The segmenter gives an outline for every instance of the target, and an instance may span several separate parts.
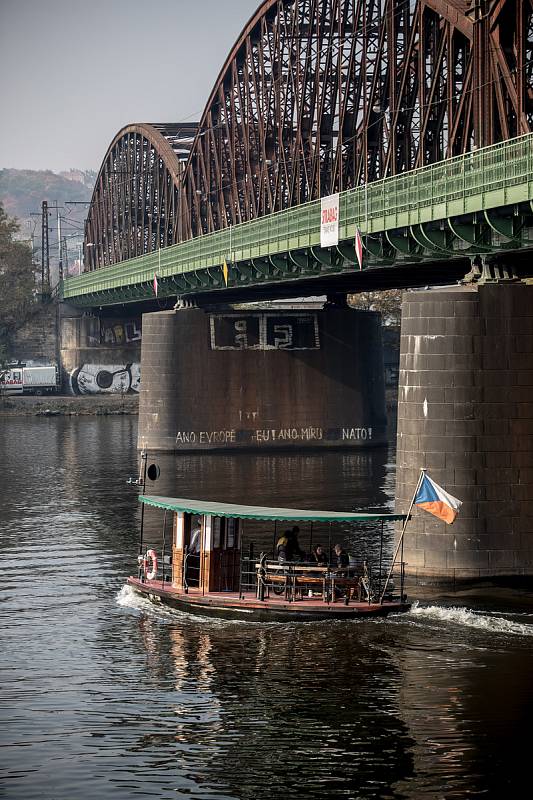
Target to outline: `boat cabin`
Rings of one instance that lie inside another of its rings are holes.
[[[143,504],[164,510],[161,561],[154,549],[139,557],[139,576],[128,580],[134,588],[163,601],[179,600],[177,606],[187,603],[204,607],[215,604],[221,608],[286,611],[290,606],[317,615],[340,601],[354,611],[381,612],[408,607],[403,592],[404,572],[401,557],[398,565],[400,572],[399,587],[390,581],[398,552],[391,560],[384,555],[383,538],[384,522],[406,521],[408,516],[399,514],[320,511],[240,505],[176,498],[140,495]],[[377,564],[369,564],[366,559],[347,561],[342,566],[333,557],[329,540],[329,556],[321,564],[297,547],[297,557],[285,557],[276,540],[288,523],[309,523],[312,536],[313,523],[377,523],[380,539],[375,551],[379,553]],[[250,541],[244,554],[242,545],[244,526],[247,520],[265,520],[274,531],[273,547],[256,554]],[[142,524],[139,554],[143,553]]]
[[[172,551],[172,586],[187,591],[193,587],[204,593],[209,592],[238,591],[239,585],[241,546],[241,520],[234,518],[216,516],[212,514],[187,512],[179,510],[174,512]]]

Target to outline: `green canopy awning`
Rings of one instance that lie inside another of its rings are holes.
[[[308,510],[244,505],[179,498],[139,495],[140,502],[163,509],[194,514],[246,519],[286,521],[347,522],[404,521],[408,516],[403,514],[380,513],[342,512],[315,510]]]

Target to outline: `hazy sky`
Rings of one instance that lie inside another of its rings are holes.
[[[0,168],[65,170],[72,167],[98,169],[112,138],[121,127],[132,122],[164,122],[198,120],[224,60],[246,22],[260,5],[259,0],[0,0],[0,64],[1,86]]]

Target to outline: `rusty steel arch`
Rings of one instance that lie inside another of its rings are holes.
[[[197,130],[197,123],[184,123],[156,124],[138,123],[129,125],[118,132],[108,149],[96,180],[85,228],[85,267],[90,270],[148,253],[176,242],[179,234],[178,225],[184,164],[188,158]]]
[[[231,226],[341,190],[393,175],[533,130],[533,0],[265,0],[243,30],[221,70],[200,121],[190,152],[177,181],[181,185],[173,207],[166,206],[163,227],[156,237],[142,234],[153,248]],[[122,235],[129,246],[104,251],[90,266],[98,266],[123,253],[136,254],[131,231]],[[106,241],[120,238],[109,229]]]

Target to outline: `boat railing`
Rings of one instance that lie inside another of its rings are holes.
[[[246,591],[255,591],[258,600],[265,600],[272,596],[282,598],[289,602],[311,598],[321,598],[326,604],[342,601],[347,604],[351,602],[365,602],[372,603],[401,601],[403,593],[403,584],[404,564],[397,565],[400,570],[399,588],[394,581],[389,580],[386,592],[382,599],[382,593],[387,577],[386,569],[373,571],[370,563],[365,559],[346,568],[337,568],[304,562],[282,562],[268,558],[263,553],[258,559],[242,559],[247,562],[241,566],[241,595]]]
[[[242,599],[246,593],[256,594],[257,590],[258,572],[257,574],[256,563],[257,559],[253,556],[253,549],[251,546],[249,556],[241,556],[240,565],[239,590],[239,595]]]

